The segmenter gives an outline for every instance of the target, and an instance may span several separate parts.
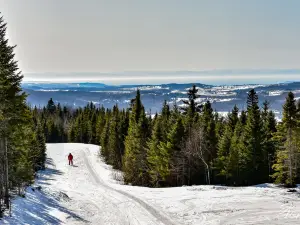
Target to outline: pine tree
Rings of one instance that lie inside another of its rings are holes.
[[[36,141],[37,149],[37,151],[35,155],[34,153],[35,163],[34,161],[35,171],[42,169],[45,169],[46,155],[46,146],[44,134],[40,123],[38,120],[34,137],[34,141]]]
[[[244,134],[245,130],[245,126],[243,123],[243,118],[240,118],[240,119],[236,125],[233,135],[231,139],[230,149],[230,153],[228,159],[228,165],[227,163],[228,169],[229,179],[227,183],[235,185],[245,185],[249,183],[249,169],[248,167],[251,160],[251,153],[249,149],[247,148],[246,143],[246,137]]]
[[[225,177],[225,182],[227,181],[230,176],[229,163],[229,158],[231,146],[231,141],[233,134],[230,125],[227,125],[224,132],[223,136],[221,138],[219,143],[218,144],[218,156],[216,162],[216,166],[219,172],[219,176],[220,175]]]
[[[47,107],[47,111],[50,113],[54,113],[56,110],[56,106],[52,98],[50,98],[50,100],[48,102]]]
[[[169,132],[167,136],[167,142],[160,141],[159,148],[158,152],[160,153],[160,166],[161,172],[160,176],[162,179],[162,181],[166,181],[168,184],[173,186],[178,184],[178,177],[181,175],[179,171],[181,171],[181,151],[183,147],[184,139],[185,135],[185,131],[182,119],[179,117],[176,122],[172,127]]]
[[[147,167],[146,156],[146,145],[149,134],[148,125],[149,125],[145,114],[144,108],[141,102],[140,96],[140,92],[138,89],[136,97],[132,102],[132,111],[130,117],[129,125],[128,134],[125,139],[125,153],[123,161],[124,180],[126,183],[130,183],[134,185],[145,185],[146,182],[148,182],[146,178],[147,176],[146,172],[147,170],[146,165]]]
[[[247,119],[247,115],[245,111],[243,110],[242,109],[240,117],[240,122],[243,124],[241,125],[246,125]]]
[[[32,129],[26,133],[28,125],[33,121],[26,103],[26,95],[21,88],[21,82],[23,77],[20,72],[17,63],[14,59],[14,53],[13,53],[15,46],[10,46],[6,37],[6,24],[1,16],[0,21],[0,103],[1,101],[0,110],[0,141],[1,145],[0,152],[1,165],[0,172],[0,215],[2,212],[2,207],[1,203],[3,202],[8,209],[9,205],[9,190],[16,188],[14,181],[13,180],[24,178],[21,186],[26,182],[30,182],[33,175],[33,171],[29,169],[32,167],[25,167],[29,170],[22,170],[23,174],[19,174],[12,172],[21,169],[21,165],[17,163],[20,163],[23,156],[25,158],[23,162],[30,162],[30,158],[29,154],[30,146],[24,145],[22,149],[24,153],[23,155],[13,155],[20,149],[16,147],[17,142],[24,143],[30,143],[30,134],[32,134]],[[29,174],[25,178],[25,172]],[[17,137],[22,139],[18,141]]]
[[[185,125],[187,130],[191,129],[192,125],[192,124],[196,122],[198,118],[197,117],[197,113],[201,112],[201,110],[203,106],[195,100],[199,99],[198,90],[194,84],[192,88],[188,90],[187,94],[188,96],[188,100],[184,100],[183,102],[185,105],[185,106],[181,108],[186,116]]]
[[[109,152],[109,158],[108,162],[113,165],[114,168],[117,169],[121,169],[122,163],[121,165],[122,159],[121,161],[122,155],[122,151],[120,143],[121,141],[119,133],[120,131],[120,126],[119,128],[120,122],[120,115],[119,111],[118,106],[114,106],[113,111],[113,112],[110,124],[109,133],[109,138],[107,146]]]
[[[149,170],[148,168],[148,172],[150,176],[152,185],[156,187],[159,187],[160,182],[166,181],[165,180],[166,176],[169,175],[168,165],[169,161],[168,162],[169,157],[168,152],[164,151],[162,151],[159,147],[160,142],[163,141],[162,121],[161,117],[158,117],[155,121],[154,127],[152,133],[151,139],[148,143],[147,159]]]
[[[169,106],[167,103],[167,101],[164,101],[164,102],[161,115],[161,121],[162,131],[161,136],[162,134],[162,140],[165,141],[167,140],[167,134],[169,130],[169,124],[171,113]]]
[[[237,123],[239,119],[238,115],[239,111],[238,107],[235,105],[232,111],[228,116],[228,124],[232,132],[233,132]]]
[[[269,109],[269,102],[265,101],[263,104],[263,109],[261,113],[262,120],[263,126],[262,128],[263,132],[262,131],[263,145],[264,157],[265,157],[264,161],[266,162],[264,166],[268,166],[268,177],[270,178],[271,173],[273,173],[271,167],[273,163],[275,154],[275,148],[276,150],[275,143],[274,138],[273,138],[276,131],[276,123],[275,114],[271,111]]]
[[[263,129],[262,124],[261,113],[258,104],[258,97],[253,88],[248,94],[247,105],[247,120],[245,128],[245,132],[247,152],[250,154],[251,162],[249,162],[248,167],[249,173],[248,182],[254,184],[266,182],[268,181],[268,167],[264,166],[266,165],[265,160],[266,158],[264,154],[263,141]]]
[[[100,140],[101,146],[101,154],[104,158],[107,163],[109,159],[109,145],[108,147],[109,139],[109,134],[111,122],[110,121],[110,117],[109,113],[107,113],[106,118],[105,126],[101,135],[101,142]]]
[[[214,118],[213,110],[210,102],[208,101],[204,104],[201,118],[201,123],[200,123],[204,133],[206,141],[206,148],[211,150],[209,151],[211,155],[209,162],[210,161],[211,161],[216,157],[217,151],[217,143],[216,130],[216,126]]]
[[[275,171],[273,176],[276,180],[275,181],[279,183],[284,183],[288,186],[295,186],[295,182],[297,178],[297,173],[299,161],[299,151],[298,132],[297,109],[294,95],[291,91],[287,97],[285,103],[283,107],[283,115],[282,122],[279,127],[278,131],[275,138],[278,140],[278,147],[276,157],[276,163],[272,166]]]
[[[105,108],[102,106],[99,111],[97,118],[96,127],[96,143],[99,143],[100,144],[101,137],[105,124],[106,120],[105,119]]]

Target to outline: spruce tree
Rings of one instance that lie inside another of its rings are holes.
[[[269,102],[265,101],[263,104],[263,108],[261,114],[263,126],[262,129],[263,147],[265,166],[269,167],[268,168],[268,172],[269,182],[271,177],[270,177],[273,172],[271,168],[272,164],[274,163],[274,159],[276,147],[275,146],[274,135],[276,131],[276,123],[275,114],[270,110],[269,109]]]
[[[152,185],[156,187],[157,187],[161,184],[159,183],[164,181],[167,175],[169,175],[168,164],[168,152],[164,151],[160,151],[162,150],[159,147],[160,142],[163,141],[163,136],[162,121],[161,117],[158,117],[155,121],[155,122],[150,141],[148,142],[147,159],[149,169],[148,172],[150,176]],[[167,162],[166,160],[167,157]]]
[[[110,124],[109,133],[109,138],[107,147],[109,152],[109,158],[108,162],[113,165],[114,168],[117,169],[121,169],[121,162],[122,152],[120,142],[121,142],[119,133],[120,129],[119,126],[120,118],[119,120],[120,115],[119,114],[119,110],[117,106],[114,106],[111,120]]]
[[[247,114],[248,112],[247,119],[245,129],[246,143],[247,151],[250,155],[251,160],[248,165],[249,176],[247,182],[254,184],[260,183],[268,181],[268,168],[264,165],[266,165],[265,160],[266,158],[264,154],[263,143],[263,129],[262,124],[261,113],[258,104],[258,97],[253,88],[248,94],[247,105]]]
[[[222,137],[221,138],[219,143],[218,144],[218,156],[216,160],[216,166],[219,172],[219,175],[225,177],[225,183],[227,180],[230,176],[230,172],[228,164],[229,164],[229,158],[231,146],[231,141],[233,134],[233,133],[230,126],[229,127],[229,123],[226,127]]]
[[[236,125],[233,135],[231,139],[230,149],[230,153],[228,157],[228,162],[227,166],[229,176],[229,180],[226,182],[232,185],[245,185],[251,182],[249,175],[249,163],[251,160],[251,155],[252,157],[250,150],[252,149],[247,148],[246,143],[246,136],[244,135],[245,129],[242,118],[240,118],[240,119]]]
[[[9,207],[9,190],[15,188],[17,184],[13,181],[18,180],[22,181],[18,183],[18,187],[31,182],[33,174],[32,167],[30,164],[30,154],[29,154],[31,146],[26,144],[31,142],[32,129],[28,128],[33,121],[26,103],[26,95],[21,88],[21,82],[23,77],[20,72],[17,63],[14,59],[14,50],[15,46],[10,46],[6,37],[6,24],[1,16],[0,21],[0,103],[0,143],[1,141],[0,157],[2,161],[0,171],[0,175],[3,179],[0,182],[0,208],[2,208],[1,204],[3,201],[7,208]],[[24,144],[23,148],[19,149],[18,143]],[[18,151],[22,151],[23,154],[18,154]],[[23,172],[18,173],[14,173],[18,170]]]
[[[188,97],[188,100],[183,100],[183,102],[185,106],[183,107],[181,107],[181,109],[186,116],[185,119],[185,124],[186,130],[190,130],[194,122],[195,123],[197,121],[198,117],[197,118],[197,113],[201,112],[202,106],[197,100],[200,96],[196,93],[198,93],[198,88],[197,90],[196,85],[193,85],[191,89],[189,89],[187,93]]]
[[[275,171],[273,175],[276,182],[280,183],[284,183],[288,186],[295,186],[299,161],[299,152],[298,131],[299,127],[297,119],[297,109],[294,95],[291,91],[287,97],[284,105],[283,106],[283,115],[282,122],[278,128],[278,132],[276,134],[277,144],[276,163],[272,166]]]
[[[159,174],[163,181],[167,182],[168,184],[173,186],[178,184],[178,176],[180,176],[179,171],[181,171],[181,157],[184,140],[185,136],[185,131],[183,122],[181,117],[179,117],[176,122],[172,127],[169,132],[167,136],[167,142],[160,141],[159,148],[158,152],[159,152],[159,159],[160,164],[159,165],[161,174]]]
[[[210,149],[210,160],[212,163],[212,160],[216,157],[217,151],[217,142],[216,129],[215,118],[214,116],[212,107],[210,102],[208,100],[204,105],[203,107],[200,124],[203,129],[206,141],[206,148],[209,149]]]
[[[46,147],[45,138],[40,122],[38,121],[36,128],[35,134],[35,138],[37,143],[38,151],[36,157],[36,162],[34,163],[35,167],[35,170],[45,169],[46,155]]]
[[[149,181],[145,179],[147,175],[146,173],[147,169],[146,167],[147,165],[146,158],[146,145],[149,134],[148,125],[149,125],[145,114],[144,108],[141,101],[140,96],[140,92],[138,89],[136,97],[132,102],[132,107],[131,105],[132,110],[129,123],[128,134],[125,139],[125,153],[123,161],[124,180],[126,183],[130,183],[134,185],[142,185]]]
[[[101,146],[101,154],[104,158],[107,163],[109,159],[109,145],[108,147],[109,139],[109,134],[111,122],[110,120],[110,116],[107,112],[106,119],[106,120],[104,128],[101,135],[101,142],[100,140]]]
[[[52,98],[50,98],[47,105],[47,111],[50,113],[54,113],[56,110],[56,106]]]
[[[238,115],[239,111],[238,107],[235,105],[232,111],[228,116],[228,124],[231,129],[232,133],[233,132],[237,123],[239,119]]]

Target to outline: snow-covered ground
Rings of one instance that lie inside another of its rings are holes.
[[[239,188],[215,186],[198,186],[154,189],[142,187],[133,187],[120,184],[113,178],[119,178],[120,174],[113,170],[98,157],[99,146],[80,144],[48,144],[48,151],[47,170],[41,173],[34,186],[42,186],[41,191],[27,188],[26,198],[17,198],[13,200],[12,217],[7,216],[0,220],[0,224],[28,224],[32,225],[47,224],[81,224],[148,225],[152,225],[223,224],[300,224],[300,201],[299,187],[296,193],[290,193],[285,189],[269,184],[252,187]],[[74,156],[74,167],[67,165],[67,156],[70,151]]]

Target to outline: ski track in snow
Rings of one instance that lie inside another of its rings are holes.
[[[47,144],[47,169],[41,173],[35,184],[42,187],[41,191],[37,190],[33,191],[28,187],[25,199],[19,198],[15,204],[18,208],[13,206],[13,218],[5,217],[0,223],[17,225],[22,224],[38,225],[43,224],[59,225],[60,224],[71,224],[77,225],[82,224],[117,225],[176,225],[162,213],[158,211],[144,201],[130,193],[112,187],[106,177],[102,178],[96,170],[93,164],[97,164],[98,156],[99,146],[80,144]],[[70,151],[74,157],[74,166],[67,165],[67,156]],[[110,172],[106,168],[102,171]],[[102,177],[106,175],[101,173]],[[39,203],[36,207],[35,203]]]
[[[120,190],[117,190],[105,184],[97,174],[97,173],[92,167],[88,159],[85,154],[85,152],[83,152],[83,155],[85,163],[88,169],[95,180],[97,184],[98,184],[111,191],[120,193],[121,194],[138,203],[149,212],[159,221],[163,223],[165,225],[176,225],[165,216],[161,214],[155,209],[151,206],[146,203],[140,199],[130,194]]]
[[[69,225],[93,224],[98,225],[219,225],[274,224],[278,225],[285,224],[300,224],[300,191],[298,186],[297,193],[287,193],[286,189],[279,188],[272,184],[266,184],[255,187],[192,186],[188,187],[162,188],[151,188],[122,185],[113,179],[115,171],[98,156],[99,146],[83,144],[47,144],[47,169],[39,173],[39,176],[34,185],[42,187],[41,191],[33,190],[29,187],[26,191],[26,198],[17,197],[13,201],[12,217],[5,216],[0,222],[0,224],[25,225],[41,225],[45,224],[56,225],[64,224]],[[74,157],[74,166],[67,165],[67,155],[71,152]]]

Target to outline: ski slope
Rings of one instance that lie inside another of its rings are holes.
[[[235,188],[216,186],[198,186],[154,189],[142,187],[135,187],[123,185],[113,179],[119,175],[114,171],[98,157],[99,147],[94,145],[76,144],[47,144],[47,169],[40,174],[34,186],[41,186],[42,190],[27,188],[26,198],[17,198],[13,200],[12,217],[6,216],[0,220],[0,224],[28,224],[32,225],[49,224],[59,224],[136,225],[153,225],[228,224],[300,224],[300,207],[299,188],[297,188],[298,193],[290,193],[283,189],[270,184],[261,185],[256,187]],[[67,165],[67,155],[71,152],[74,157],[74,167]]]

